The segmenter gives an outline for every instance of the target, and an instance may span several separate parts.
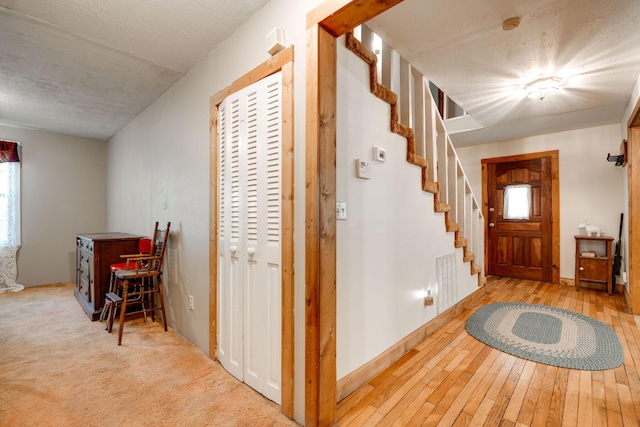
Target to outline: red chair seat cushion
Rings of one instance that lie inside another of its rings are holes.
[[[110,268],[112,272],[113,272],[125,269],[131,269],[131,268],[135,269],[136,263],[135,261],[130,261],[127,266],[127,261],[119,263],[111,264]]]

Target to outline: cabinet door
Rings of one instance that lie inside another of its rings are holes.
[[[592,259],[580,258],[580,268],[581,266],[580,276],[581,280],[594,281],[599,281],[606,282],[608,279],[608,259]]]

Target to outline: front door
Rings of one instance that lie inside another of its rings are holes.
[[[556,273],[558,266],[554,259],[554,229],[553,225],[554,199],[558,196],[553,192],[553,157],[549,155],[534,157],[527,155],[520,159],[516,156],[509,158],[483,160],[483,173],[486,178],[486,234],[487,274],[551,282],[557,282]]]

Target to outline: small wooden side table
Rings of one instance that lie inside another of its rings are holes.
[[[582,281],[601,283],[606,284],[606,289],[609,295],[613,295],[614,287],[612,279],[612,247],[613,237],[605,236],[597,236],[575,235],[576,244],[575,277],[575,287],[578,292]]]

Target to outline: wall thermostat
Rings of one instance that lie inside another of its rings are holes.
[[[377,161],[384,162],[386,161],[386,151],[384,148],[377,146],[373,145],[373,159]]]

